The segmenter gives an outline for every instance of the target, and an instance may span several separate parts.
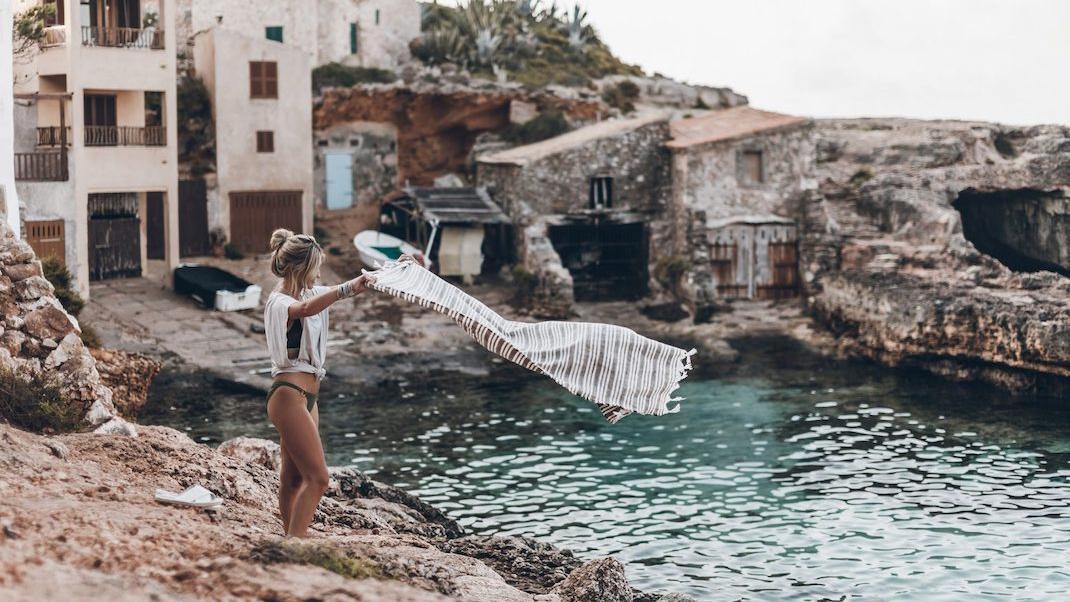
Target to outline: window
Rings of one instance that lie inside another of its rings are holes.
[[[613,178],[605,176],[599,176],[590,178],[589,197],[589,209],[605,209],[613,207]]]
[[[95,94],[87,93],[83,95],[84,103],[84,124],[87,126],[103,126],[112,127],[116,125],[116,96],[108,94]]]
[[[763,155],[761,150],[746,150],[741,153],[740,158],[741,165],[740,170],[744,182],[750,184],[759,184],[764,182],[764,174]]]
[[[355,54],[358,52],[359,48],[358,40],[359,32],[358,24],[354,22],[350,24],[350,53]]]
[[[283,41],[283,26],[266,26],[265,31],[266,39],[282,43]]]
[[[256,145],[258,153],[274,153],[274,138],[273,131],[256,131]]]
[[[278,98],[278,82],[277,63],[273,61],[250,61],[250,98]]]
[[[145,117],[145,127],[156,127],[163,126],[163,93],[154,91],[144,91]]]
[[[65,2],[54,0],[45,0],[44,5],[53,5],[54,9],[53,14],[49,16],[45,19],[44,25],[47,26],[61,25],[65,24],[64,9],[65,11]]]

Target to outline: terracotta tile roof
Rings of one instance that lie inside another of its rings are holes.
[[[748,106],[740,106],[722,110],[718,110],[702,116],[674,121],[671,125],[672,139],[667,144],[668,148],[681,149],[708,143],[740,139],[751,135],[774,130],[788,129],[802,125],[808,122],[807,118],[759,110]]]

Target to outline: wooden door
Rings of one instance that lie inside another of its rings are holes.
[[[205,179],[179,181],[178,191],[179,235],[180,256],[204,256],[210,253],[209,233],[207,211],[207,192]]]
[[[146,197],[146,242],[148,259],[161,260],[165,259],[165,217],[164,196],[163,192],[147,192]]]
[[[347,152],[329,152],[325,154],[326,190],[326,208],[331,209],[343,209],[353,207],[352,155]]]
[[[269,240],[273,231],[278,228],[286,228],[296,232],[302,232],[302,191],[242,191],[229,193],[230,205],[231,242],[244,253],[266,253],[269,249]]]
[[[99,217],[89,219],[89,258],[90,280],[100,280],[112,278],[141,276],[140,221],[137,217]]]
[[[50,256],[57,258],[65,266],[65,224],[63,220],[45,220],[43,221],[29,221],[25,222],[27,240],[40,260]]]

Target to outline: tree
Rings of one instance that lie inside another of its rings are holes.
[[[45,37],[47,24],[55,18],[56,4],[49,3],[34,6],[16,15],[13,21],[13,57],[17,59],[26,58],[39,47]]]

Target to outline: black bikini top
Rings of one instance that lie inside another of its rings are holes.
[[[300,349],[302,336],[303,332],[303,328],[301,320],[297,318],[293,323],[287,332],[286,337],[287,344],[286,345],[287,349]]]

